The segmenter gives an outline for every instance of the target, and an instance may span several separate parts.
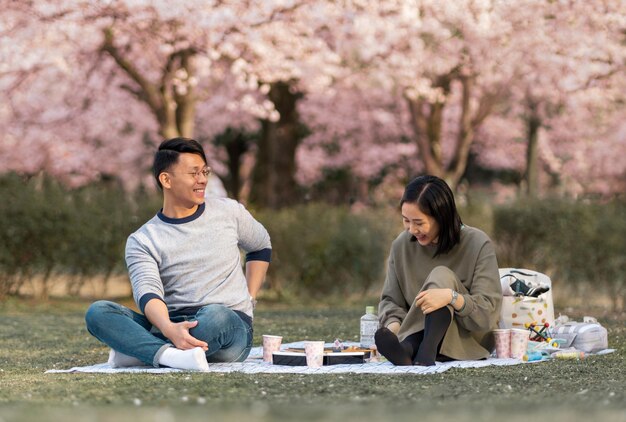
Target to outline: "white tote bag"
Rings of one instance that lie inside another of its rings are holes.
[[[552,286],[550,278],[545,274],[535,271],[526,269],[506,268],[499,269],[503,294],[503,300],[499,327],[504,328],[519,328],[524,329],[526,324],[535,323],[541,325],[547,322],[550,326],[554,326],[554,309],[552,295]],[[541,294],[537,297],[515,295],[515,291],[509,286],[518,279],[531,288],[546,287],[551,288],[546,292]]]

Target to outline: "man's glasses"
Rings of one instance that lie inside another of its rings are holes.
[[[212,170],[210,167],[206,166],[194,172],[190,172],[184,173],[190,175],[194,177],[194,179],[198,180],[201,175],[207,178],[212,174]],[[172,172],[172,174],[176,174],[174,173]]]
[[[194,172],[186,173],[190,175],[191,175],[197,180],[200,176],[201,175],[207,178],[212,174],[212,170],[210,167],[206,166]]]

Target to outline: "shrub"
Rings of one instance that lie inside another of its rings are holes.
[[[273,261],[268,274],[268,288],[279,294],[287,292],[303,297],[321,298],[333,295],[350,296],[355,294],[364,295],[374,286],[381,286],[384,279],[385,264],[391,242],[399,231],[399,217],[383,211],[364,211],[357,213],[351,212],[346,208],[337,208],[319,204],[312,204],[271,212],[258,212],[257,217],[267,228],[272,239],[273,253]]]
[[[623,303],[625,294],[626,260],[624,253],[626,249],[626,203],[616,202],[605,204],[587,203],[553,199],[540,201],[520,201],[513,205],[497,208],[494,212],[494,236],[497,241],[499,262],[501,267],[507,266],[537,268],[571,284],[591,283],[600,288],[605,288],[613,299],[613,307],[617,308],[620,297]]]
[[[42,282],[40,295],[46,296],[50,288],[49,282],[53,274],[72,275],[69,292],[76,292],[88,277],[102,276],[104,284],[111,274],[124,271],[124,249],[127,236],[158,210],[160,198],[140,192],[130,196],[117,185],[109,183],[97,183],[81,189],[69,190],[50,178],[41,176],[28,179],[14,174],[9,174],[0,178],[0,218],[3,223],[0,227],[0,297],[9,294],[16,294],[23,284],[32,281],[35,276],[39,276]]]
[[[76,293],[87,279],[100,278],[103,291],[111,274],[125,273],[124,249],[127,236],[155,214],[161,203],[160,194],[141,192],[129,194],[112,182],[101,182],[76,190],[70,190],[43,175],[28,179],[8,173],[0,178],[0,258],[0,296],[17,293],[21,286],[37,276],[43,281],[43,296],[52,286],[48,285],[52,274],[68,274],[70,293]],[[527,267],[548,273],[555,279],[576,286],[588,283],[606,290],[613,296],[615,308],[626,294],[626,203],[617,201],[607,204],[584,203],[561,200],[522,201],[492,210],[486,203],[471,203],[459,210],[464,222],[487,232],[495,240],[500,266]],[[332,297],[361,296],[378,291],[384,281],[387,259],[391,242],[402,229],[398,211],[366,209],[356,212],[344,207],[333,207],[322,204],[308,204],[278,211],[263,210],[255,215],[267,228],[272,238],[273,262],[269,270],[266,288],[279,297],[294,295],[299,298],[326,299]]]

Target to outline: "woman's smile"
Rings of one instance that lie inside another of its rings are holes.
[[[414,203],[406,202],[402,205],[402,212],[403,222],[405,229],[414,236],[420,245],[425,246],[432,244],[437,244],[439,235],[439,227],[437,222],[433,217],[422,212],[418,205]]]

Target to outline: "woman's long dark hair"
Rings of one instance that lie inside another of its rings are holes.
[[[436,251],[434,256],[447,253],[457,244],[460,242],[460,234],[462,222],[457,210],[454,198],[453,192],[445,181],[435,176],[429,175],[424,175],[416,178],[409,183],[406,187],[400,203],[400,206],[407,202],[416,204],[422,212],[429,216],[434,218],[439,227],[439,237]]]

